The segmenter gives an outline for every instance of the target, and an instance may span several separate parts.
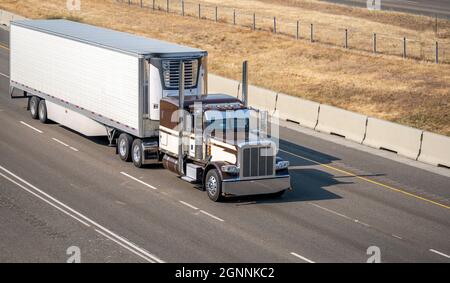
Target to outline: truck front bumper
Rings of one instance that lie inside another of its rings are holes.
[[[245,180],[237,179],[227,179],[222,181],[222,192],[224,195],[241,196],[249,195],[270,194],[279,192],[290,188],[290,175],[282,175],[264,179]]]

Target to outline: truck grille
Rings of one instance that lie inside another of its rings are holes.
[[[274,175],[274,157],[272,153],[272,149],[269,147],[247,147],[243,148],[240,166],[241,168],[241,177],[247,178],[252,177],[259,177],[270,176]]]
[[[179,72],[181,60],[163,60],[162,64],[163,68],[163,74],[165,86],[167,88],[179,88]],[[198,73],[198,59],[192,60],[182,60],[185,64],[185,88],[192,88],[196,86]]]

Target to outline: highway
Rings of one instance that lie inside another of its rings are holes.
[[[206,194],[159,166],[140,169],[121,161],[105,139],[87,138],[56,124],[42,124],[29,116],[24,99],[10,99],[8,92],[9,84],[9,63],[8,32],[0,30],[0,185],[0,262],[24,262],[37,261],[64,262],[70,257],[65,253],[70,246],[80,247],[82,262],[361,262],[368,260],[367,249],[372,245],[380,248],[382,262],[450,262],[450,174],[446,169],[402,161],[390,153],[382,153],[390,156],[375,155],[356,147],[332,142],[321,135],[281,128],[281,155],[291,162],[292,190],[279,199],[260,197],[235,199],[220,203],[211,202]]]
[[[381,0],[381,10],[388,10],[411,13],[416,14],[443,18],[450,19],[450,2],[446,0]],[[367,0],[323,0],[325,1],[340,4],[351,5],[349,6],[367,7]]]

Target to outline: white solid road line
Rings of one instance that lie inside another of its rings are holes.
[[[71,146],[69,148],[74,151],[78,152],[79,150]]]
[[[198,210],[198,208],[188,203],[181,200],[179,200],[179,202],[186,206],[187,206],[195,210]]]
[[[307,262],[308,263],[315,263],[315,262],[308,259],[307,258],[300,255],[294,252],[291,252],[290,254],[298,258],[302,259],[302,260]]]
[[[1,73],[0,72],[0,76],[4,77],[9,79],[9,76],[5,74]]]
[[[133,253],[136,253],[136,251],[132,250],[132,249],[125,245],[113,238],[108,235],[97,229],[95,229],[95,231],[105,237],[119,245]],[[153,262],[153,260],[149,258],[148,259],[145,255],[141,255],[139,256],[145,259],[145,260],[149,262]]]
[[[121,172],[119,173],[129,178],[146,186],[154,190],[157,190],[157,188],[138,179],[124,172]]]
[[[69,215],[84,225],[89,225],[94,226],[96,231],[102,231],[103,234],[106,234],[111,238],[115,239],[115,242],[119,242],[123,245],[126,245],[131,252],[147,261],[154,263],[155,262],[162,263],[163,261],[137,245],[113,232],[101,225],[84,215],[61,202],[28,182],[7,169],[0,165],[0,169],[29,187],[27,188],[20,184],[19,183],[19,187],[50,204],[54,207],[60,210],[64,211],[65,214]],[[16,184],[18,183],[3,174],[0,173],[2,176]]]
[[[57,141],[55,142],[62,144],[60,145],[65,145],[63,146],[69,147],[69,145],[63,142],[58,139],[54,138],[51,139],[55,141]]]
[[[20,121],[20,123],[32,129],[37,132],[42,134],[44,132],[40,130],[22,121]]]
[[[450,259],[450,256],[448,255],[433,249],[430,249],[429,251],[437,254],[447,258]]]
[[[200,212],[210,217],[219,221],[224,222],[224,220],[218,217],[207,212],[203,210],[200,210]]]
[[[24,186],[5,175],[1,173],[0,172],[0,176],[8,180],[21,188],[26,191],[40,199],[67,215],[73,218],[84,225],[88,227],[92,227],[89,224],[81,220],[75,216],[71,214],[65,210],[54,204],[42,197],[30,190]]]

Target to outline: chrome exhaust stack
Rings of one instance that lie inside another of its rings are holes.
[[[245,107],[248,107],[248,70],[247,68],[248,62],[246,61],[243,62],[242,73],[242,100],[244,104]]]
[[[182,60],[180,63],[179,80],[179,108],[178,115],[179,131],[179,135],[178,158],[178,172],[180,175],[184,175],[184,165],[183,167],[184,159],[184,130],[185,126],[184,107],[184,97],[185,75],[185,64]]]
[[[203,72],[203,91],[202,95],[205,96],[209,95],[208,94],[208,58],[209,57],[205,56],[202,58]]]

